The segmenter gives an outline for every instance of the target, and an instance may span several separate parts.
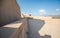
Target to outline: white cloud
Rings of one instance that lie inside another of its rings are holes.
[[[59,11],[60,9],[57,8],[56,11]]]
[[[42,14],[46,14],[46,10],[42,9],[38,11],[40,12],[38,13]]]

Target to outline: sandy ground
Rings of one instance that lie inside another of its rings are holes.
[[[30,24],[30,30],[31,30],[32,36],[33,37],[34,34],[34,38],[39,37],[37,35],[39,34],[41,38],[41,36],[48,36],[49,35],[50,37],[45,37],[45,38],[60,38],[60,19],[58,19],[57,18],[55,19],[49,16],[49,17],[44,17],[44,16],[42,16],[40,17],[38,16],[38,17],[36,16],[36,17],[33,17],[33,19],[36,19],[39,20],[40,19],[40,20],[43,20],[44,22],[43,26],[41,27],[41,25],[43,22],[42,23],[41,22],[39,23],[38,21],[34,21],[30,19],[29,21],[30,22],[29,24]],[[39,25],[41,28],[38,30],[39,27]],[[34,31],[32,32],[32,30]],[[34,33],[34,32],[36,32]],[[39,33],[37,34],[37,33]],[[41,23],[41,24],[40,24]],[[37,31],[38,30],[38,31]],[[36,34],[36,35],[35,35]]]

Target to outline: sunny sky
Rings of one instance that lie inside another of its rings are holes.
[[[30,14],[34,16],[47,15],[60,15],[60,0],[17,0],[18,3],[21,9],[21,13],[26,14]]]

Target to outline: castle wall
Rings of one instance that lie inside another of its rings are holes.
[[[13,22],[20,19],[21,18],[20,15],[21,11],[20,13],[20,9],[16,1],[17,0],[0,0],[0,26],[6,24]]]

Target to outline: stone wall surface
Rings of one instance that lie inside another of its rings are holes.
[[[5,25],[1,27],[0,28],[0,38],[27,38],[27,33],[26,35],[27,29],[26,19],[22,19],[24,20],[20,20],[10,24]]]
[[[20,15],[21,11],[20,13],[20,9],[16,1],[17,0],[0,0],[0,26],[6,24],[13,22],[20,19],[21,18]]]

